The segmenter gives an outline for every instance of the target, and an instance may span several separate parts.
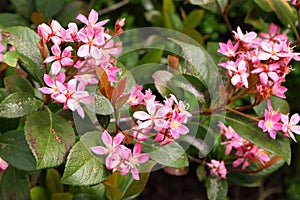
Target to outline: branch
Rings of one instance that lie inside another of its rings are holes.
[[[100,10],[98,13],[101,15],[103,15],[118,9],[121,7],[122,7],[129,3],[129,0],[125,0],[121,1],[113,5]]]

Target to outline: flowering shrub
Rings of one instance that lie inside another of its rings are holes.
[[[288,88],[284,85],[289,73],[293,71],[292,64],[300,60],[300,53],[295,51],[289,35],[281,31],[278,25],[270,22],[267,31],[247,31],[238,26],[230,33],[234,39],[219,43],[215,51],[220,59],[216,60],[198,44],[199,36],[191,19],[202,11],[196,11],[183,18],[183,29],[178,28],[184,35],[178,32],[164,29],[142,29],[130,32],[123,31],[127,19],[123,18],[116,21],[112,29],[108,29],[109,19],[99,20],[99,13],[92,8],[87,17],[81,13],[76,16],[77,22],[69,22],[64,26],[57,20],[53,19],[47,23],[38,23],[35,31],[25,26],[11,26],[1,29],[0,40],[0,60],[4,70],[17,69],[14,74],[6,76],[0,89],[0,117],[10,125],[17,123],[13,128],[1,128],[0,168],[3,173],[0,188],[9,191],[1,196],[5,199],[37,199],[42,196],[54,198],[79,199],[89,190],[98,199],[134,199],[143,191],[152,170],[163,168],[168,174],[185,175],[191,161],[199,164],[197,171],[202,171],[203,175],[198,175],[199,181],[205,181],[208,199],[224,199],[228,192],[228,184],[251,185],[263,177],[276,171],[286,163],[291,164],[291,141],[297,142],[297,137],[300,133],[299,114],[291,112],[285,99]],[[140,67],[131,69],[121,62],[132,49],[131,43],[140,43],[138,34],[151,47],[156,42],[160,43],[159,51],[146,53],[139,63]],[[298,33],[290,18],[283,17],[283,11],[297,9],[298,2],[270,1],[266,4],[283,22],[288,21],[291,29],[298,39]],[[230,1],[225,4],[215,1],[204,3],[190,1],[193,5],[220,10],[230,31],[231,26],[226,15]],[[163,5],[164,12],[175,14],[174,3],[169,0],[164,0]],[[164,13],[165,28],[177,30],[170,17]],[[147,62],[158,62],[160,66],[152,66],[147,70]],[[151,84],[144,79],[147,75],[151,76]],[[13,184],[8,184],[14,174]],[[30,188],[28,184],[29,177],[31,181]]]

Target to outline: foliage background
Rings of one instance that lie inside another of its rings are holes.
[[[35,2],[40,0],[0,0],[0,23],[3,27],[15,25],[24,25],[36,29],[37,25],[43,22],[47,22],[52,18],[59,20],[64,26],[70,21],[75,21],[75,17],[79,12],[87,14],[91,8],[99,11],[102,19],[109,18],[112,23],[120,18],[126,17],[126,25],[125,30],[141,27],[155,26],[168,28],[179,31],[188,35],[198,41],[208,51],[213,55],[216,61],[221,58],[216,52],[218,42],[225,42],[232,37],[230,29],[225,23],[223,16],[218,10],[208,10],[192,4],[187,1],[164,1],[164,3],[160,0],[125,0],[121,1],[111,0],[102,0],[80,1],[66,0],[42,1],[50,4],[45,4],[46,6],[38,7]],[[229,195],[230,199],[299,199],[300,181],[300,157],[298,153],[300,149],[298,144],[292,144],[292,162],[291,166],[285,166],[275,173],[265,178],[263,184],[259,187],[249,188],[232,185],[229,189]],[[138,199],[205,199],[205,192],[203,183],[198,181],[196,173],[196,166],[192,162],[189,174],[181,177],[177,177],[166,174],[162,170],[151,173],[150,179],[144,191]],[[273,22],[285,29],[286,25],[278,17],[275,13],[259,5],[265,1],[253,0],[232,0],[228,12],[228,18],[234,30],[238,25],[244,30],[253,30],[257,31],[266,30],[270,22]],[[300,112],[300,105],[298,101],[300,97],[299,89],[300,85],[300,63],[293,63],[294,72],[290,74],[285,84],[288,89],[287,98],[291,106],[291,113]],[[142,56],[138,54],[131,54],[129,59],[125,56],[123,59],[125,65],[130,68],[139,63]],[[9,74],[15,73],[13,69],[0,70],[0,86],[3,87],[3,78]],[[1,131],[4,129],[11,129],[18,124],[7,124],[4,119],[0,119],[0,124],[6,124],[13,127],[0,127]],[[292,41],[297,37],[291,32],[288,33]],[[171,12],[170,17],[165,16],[165,12]],[[113,23],[108,24],[113,28]],[[295,51],[300,49],[296,46]],[[188,17],[192,12],[192,16]]]

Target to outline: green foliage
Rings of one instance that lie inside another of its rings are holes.
[[[209,200],[221,200],[226,199],[228,190],[228,185],[227,181],[223,179],[219,179],[209,176],[207,181],[206,182],[207,192],[207,196]]]

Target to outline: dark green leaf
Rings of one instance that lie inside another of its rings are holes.
[[[163,52],[163,47],[156,47],[159,49],[155,49],[151,50],[143,56],[141,60],[139,61],[138,66],[141,65],[149,63],[160,63],[160,60],[162,56]]]
[[[270,101],[271,99],[271,104],[274,110],[284,114],[286,114],[290,112],[290,107],[287,101],[286,100],[275,96],[271,96]],[[260,116],[264,116],[265,109],[266,110],[268,110],[267,101],[268,100],[265,100],[262,102],[257,106],[256,106],[253,108],[257,115]]]
[[[24,127],[26,139],[34,155],[37,162],[37,169],[53,167],[60,165],[64,160],[66,155],[73,144],[75,140],[75,136],[74,131],[71,125],[65,120],[61,117],[57,115],[46,111],[41,112],[36,112],[28,116]]]
[[[105,200],[105,186],[102,184],[97,184],[99,185],[89,186],[74,186],[70,187],[69,192],[71,192],[74,196],[74,200],[76,199],[79,200],[85,199],[88,200]]]
[[[113,109],[111,102],[98,91],[93,95],[95,100],[94,101],[93,103],[87,105],[87,108],[94,113],[104,115],[108,115],[112,114],[114,110]]]
[[[99,132],[90,132],[83,135],[80,139],[80,141],[75,144],[71,150],[68,156],[66,165],[64,173],[62,179],[63,184],[76,185],[90,185],[99,183],[106,179],[108,175],[108,171],[106,169],[105,165],[92,153],[90,149],[91,147],[100,145],[101,141]]]
[[[156,71],[152,76],[154,80],[154,83],[156,88],[162,96],[168,96],[172,93],[170,89],[169,87],[168,89],[168,84],[174,75],[170,72],[166,70],[158,70],[160,71]]]
[[[56,193],[52,194],[51,199],[52,200],[71,200],[73,199],[73,195],[71,193],[67,192],[64,192],[60,193]]]
[[[269,7],[269,3],[268,5],[265,0],[254,0],[254,1],[260,8],[266,12],[271,12],[272,10],[270,6]]]
[[[27,93],[15,92],[6,97],[0,104],[0,117],[11,118],[15,118],[24,116],[29,114],[35,111],[41,107],[42,103],[43,102],[32,95]]]
[[[288,164],[290,164],[291,158],[291,151],[289,139],[279,134],[277,134],[275,141],[271,138],[270,138],[268,133],[262,131],[257,125],[258,124],[252,124],[247,121],[247,120],[240,116],[237,119],[226,116],[226,122],[231,126],[232,126],[235,131],[244,138],[254,144],[283,158],[287,163]]]
[[[260,17],[258,13],[257,8],[254,8],[250,11],[249,11],[244,21],[246,23],[251,25],[256,28],[261,30],[262,29],[264,28],[265,24],[265,23],[262,17]]]
[[[19,13],[28,19],[30,19],[31,15],[34,10],[34,0],[11,0],[12,5],[13,4],[17,11]]]
[[[55,169],[51,168],[47,170],[46,175],[46,184],[49,191],[52,196],[55,193],[60,193],[64,191],[63,185],[62,184],[60,180],[61,178],[59,172]]]
[[[6,98],[9,94],[9,91],[5,88],[0,88],[0,103],[4,98],[5,100],[5,96]]]
[[[175,13],[175,6],[172,0],[163,0],[162,9],[163,16],[166,28],[172,29],[174,28],[172,22],[170,18],[170,15]]]
[[[196,77],[207,86],[211,101],[212,105],[219,107],[224,103],[224,96],[220,94],[220,90],[223,86],[222,76],[220,75],[219,70],[210,56],[202,47],[196,44],[191,44],[172,39],[170,39],[182,47],[182,52],[187,62],[191,66],[186,65],[182,73],[186,73],[194,75]]]
[[[21,68],[26,72],[33,78],[41,85],[44,85],[43,76],[43,69],[42,69],[39,67],[40,65],[35,64],[32,60],[20,53],[16,51],[12,51],[14,52],[7,52],[3,57],[3,62],[4,62],[10,66],[15,67],[17,66],[17,63],[19,63]]]
[[[9,164],[19,169],[29,171],[33,171],[35,170],[36,162],[33,156],[25,139],[24,132],[22,131],[16,130],[12,130],[0,136],[0,143],[1,147],[0,152],[0,157],[7,161]]]
[[[224,179],[219,179],[211,177],[209,177],[206,184],[207,192],[207,196],[209,200],[222,200],[226,199],[228,191],[228,184],[226,180]]]
[[[218,6],[216,2],[216,0],[208,0],[202,1],[204,0],[190,0],[190,3],[194,5],[197,5],[201,7],[210,11],[217,12],[219,12]],[[228,0],[217,0],[217,1],[220,6],[222,10],[223,11],[226,5],[227,1]]]
[[[5,27],[21,25],[22,26],[27,26],[29,25],[28,21],[18,14],[16,13],[1,13],[0,16],[0,20],[1,24],[5,29]]]
[[[6,200],[21,200],[30,199],[29,181],[28,177],[24,172],[17,169],[11,166],[9,166],[6,170],[2,178],[0,185],[0,189],[1,199]]]
[[[204,10],[200,9],[196,9],[189,13],[189,14],[184,22],[184,27],[196,28],[200,23],[201,22],[204,15]]]
[[[196,174],[199,181],[202,182],[207,176],[206,170],[204,166],[205,165],[199,165],[196,170]]]
[[[5,89],[6,87],[10,93],[17,92],[23,92],[34,95],[34,91],[33,87],[30,82],[26,79],[20,76],[16,75],[11,75],[4,78]]]
[[[112,200],[121,200],[122,198],[122,191],[114,185],[110,183],[105,181],[104,184],[106,188],[106,195],[107,199]],[[115,173],[117,173],[116,171]]]
[[[40,186],[37,186],[33,187],[30,191],[30,199],[33,200],[50,200],[50,196],[49,193],[46,188]]]
[[[60,22],[62,26],[66,27],[70,21],[79,22],[75,20],[77,15],[80,13],[83,14],[88,14],[88,7],[86,3],[82,1],[71,1],[73,2],[66,3],[59,14],[56,16],[56,19]]]
[[[154,146],[148,143],[144,142],[143,145],[143,151],[150,153],[150,157],[155,161],[165,166],[176,168],[183,168],[188,166],[189,164],[187,156],[183,148],[176,142],[172,142],[166,145],[162,146]]]
[[[17,26],[13,27],[9,27],[2,30],[3,32],[7,33],[7,42],[15,47],[16,51],[17,51],[21,54],[22,54],[34,62],[34,64],[42,68],[40,70],[42,73],[43,60],[40,54],[40,52],[37,46],[37,45],[39,41],[40,37],[36,32],[31,29],[27,27]]]
[[[38,12],[42,13],[46,19],[50,18],[54,16],[60,12],[64,5],[64,1],[58,0],[37,0],[39,1],[35,1],[36,8]]]
[[[299,37],[298,34],[295,24],[296,20],[296,16],[293,9],[292,8],[285,0],[267,0],[266,2],[268,3],[271,8],[276,14],[277,16],[284,25],[289,26],[290,26],[296,35],[297,39]]]

